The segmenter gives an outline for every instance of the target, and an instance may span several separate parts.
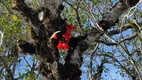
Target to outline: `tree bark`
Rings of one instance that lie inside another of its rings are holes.
[[[85,51],[88,47],[90,42],[100,38],[100,36],[102,36],[104,32],[100,32],[100,31],[96,29],[92,29],[87,36],[82,36],[78,38],[71,38],[70,42],[69,40],[69,45],[70,47],[67,53],[66,52],[67,55],[65,59],[65,64],[61,64],[59,61],[60,55],[59,57],[59,52],[56,46],[57,46],[58,43],[60,39],[62,39],[61,35],[65,33],[66,31],[66,20],[62,19],[60,15],[60,11],[61,11],[59,7],[60,5],[58,1],[54,0],[49,0],[47,4],[47,6],[43,6],[39,9],[42,11],[46,11],[46,16],[43,21],[40,21],[38,17],[38,16],[40,12],[37,12],[40,10],[35,10],[31,8],[26,5],[24,0],[13,0],[13,9],[14,9],[22,13],[23,16],[27,18],[27,21],[32,23],[31,31],[32,39],[35,41],[31,43],[30,43],[27,41],[19,41],[18,44],[18,48],[19,46],[23,51],[24,53],[35,54],[39,55],[40,57],[40,64],[38,68],[39,73],[40,73],[46,77],[50,80],[81,80],[80,75],[81,75],[81,71],[80,68],[82,64],[83,60],[82,55],[83,51]],[[105,15],[103,19],[99,22],[99,26],[105,31],[107,31],[115,22],[121,15],[122,13],[130,7],[134,6],[140,0],[127,0],[123,1],[119,1],[112,9],[107,15]],[[61,32],[57,34],[58,39],[57,40],[53,39],[52,38],[50,42],[49,38],[57,31],[61,31]],[[25,48],[30,47],[30,50],[31,48],[33,52],[31,52]],[[136,3],[131,3],[133,1]],[[130,1],[130,4],[127,3]],[[22,46],[24,46],[25,47],[20,47]],[[21,43],[24,42],[23,44]]]

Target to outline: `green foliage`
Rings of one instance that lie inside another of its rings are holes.
[[[92,0],[92,3],[95,5],[99,4],[101,1],[102,0]]]
[[[26,4],[31,7],[34,8],[40,5],[40,3],[38,3],[42,1],[39,0],[27,0]]]
[[[129,21],[124,22],[124,24],[128,24],[133,27],[129,29],[131,30],[127,30],[124,32],[120,33],[117,35],[109,36],[118,42],[117,45],[113,45],[109,46],[105,44],[104,45],[105,42],[110,43],[114,43],[114,42],[107,38],[103,36],[98,40],[101,40],[100,43],[98,42],[90,42],[89,48],[83,53],[84,57],[84,61],[81,69],[83,73],[82,76],[86,76],[81,78],[85,80],[87,79],[85,77],[89,78],[89,74],[88,73],[90,69],[91,58],[92,56],[92,69],[93,69],[91,73],[93,74],[97,73],[97,66],[99,66],[101,62],[105,62],[103,74],[106,74],[104,78],[104,76],[103,75],[103,79],[107,79],[105,77],[109,76],[111,76],[107,74],[112,70],[109,68],[107,68],[107,64],[108,64],[118,69],[116,74],[120,74],[123,78],[124,77],[129,73],[125,70],[127,70],[132,74],[136,76],[137,72],[134,67],[136,66],[140,71],[141,67],[141,47],[140,45],[142,41],[141,35],[142,33],[141,29],[142,27],[142,22],[138,22],[137,20],[142,17],[142,15],[139,9],[127,20]],[[5,75],[7,75],[5,68],[1,64],[3,63],[2,60],[6,62],[9,68],[10,66],[11,72],[14,65],[15,63],[16,65],[16,70],[17,70],[19,74],[12,74],[15,76],[19,76],[15,79],[20,80],[18,79],[31,80],[40,80],[39,73],[34,70],[29,69],[30,67],[31,66],[27,65],[29,63],[24,64],[23,63],[25,72],[20,71],[17,67],[21,67],[19,64],[22,64],[23,59],[19,59],[16,57],[10,57],[7,55],[11,54],[13,48],[16,44],[16,39],[21,39],[26,40],[29,33],[29,29],[32,25],[29,23],[25,22],[23,17],[15,15],[9,11],[12,10],[12,0],[2,0],[5,2],[3,3],[0,2],[0,28],[2,28],[2,32],[4,32],[3,44],[0,48],[0,61],[1,59],[0,66],[0,73],[4,73],[0,75],[0,79],[6,79]],[[78,14],[76,11],[77,7],[79,3],[77,2],[80,0],[63,0],[63,3],[65,7],[61,14],[63,18],[67,18],[67,22],[68,24],[72,24],[76,26],[80,26],[79,21],[81,24],[83,33],[88,34],[88,33],[93,27],[97,25],[98,21],[102,19],[103,14],[108,11],[106,9],[110,8],[112,6],[108,6],[106,5],[111,5],[112,0],[81,0],[80,4],[78,8]],[[31,2],[27,0],[26,4],[32,8],[35,8],[41,4],[41,0],[32,0]],[[110,31],[115,30],[120,30],[122,18],[120,18],[120,22],[117,23],[114,27],[110,29]],[[131,36],[135,33],[139,34],[138,35],[132,39],[121,42],[121,40]],[[29,64],[33,64],[36,59],[39,59],[36,57],[32,57]],[[80,29],[75,31],[74,30],[74,35],[78,35],[78,33],[80,33],[79,35],[84,35],[79,32]],[[99,46],[96,51],[95,53],[94,51],[94,47],[95,47],[97,43],[99,44]],[[134,65],[130,62],[130,58],[131,56],[134,64]],[[134,28],[135,25],[138,27],[138,32],[135,26]],[[60,56],[64,58],[64,55],[60,55]],[[62,51],[63,54],[67,51]],[[68,1],[71,5],[67,4]],[[62,59],[59,61],[64,62]],[[78,20],[77,16],[78,16],[80,20]],[[94,26],[90,23],[94,23]],[[92,8],[91,10],[88,8]],[[82,2],[85,1],[86,3]],[[93,54],[93,56],[90,55]],[[107,8],[104,7],[106,6]],[[102,44],[101,41],[103,42]]]
[[[7,0],[1,3],[0,1],[0,23],[1,31],[4,32],[4,36],[3,40],[2,45],[0,48],[0,56],[2,59],[1,61],[7,62],[6,63],[6,65],[12,69],[17,62],[18,64],[18,60],[17,59],[19,58],[10,56],[8,55],[14,54],[16,53],[12,53],[12,51],[15,47],[17,38],[18,39],[23,39],[25,40],[28,33],[27,32],[27,28],[28,28],[21,19],[12,13],[12,0]],[[1,64],[4,64],[2,63],[4,62],[0,62],[0,71],[3,71],[1,72],[0,73],[0,79],[6,79],[6,74],[7,74],[5,70],[5,66],[4,68]],[[14,68],[12,71],[13,73]],[[1,56],[2,55],[4,56]],[[6,56],[8,57],[5,57]]]

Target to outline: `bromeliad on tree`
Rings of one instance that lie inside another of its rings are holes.
[[[61,40],[60,39],[57,46],[58,50],[68,50],[69,48],[69,47],[68,43],[70,39],[72,36],[71,31],[77,28],[78,27],[71,25],[73,24],[68,24],[67,26],[66,24],[66,29],[67,29],[66,33],[62,34],[62,39],[63,37],[65,41]],[[57,33],[61,32],[59,31],[56,32],[52,35],[50,39],[52,39],[52,38],[57,40]]]

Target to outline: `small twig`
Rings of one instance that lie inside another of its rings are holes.
[[[79,0],[78,4],[76,8],[70,3],[67,1],[65,1],[68,5],[72,7],[76,13],[77,21],[81,29],[82,27],[82,26],[79,15],[78,10],[80,7],[80,5],[81,1]]]
[[[10,80],[14,80],[13,74],[12,74],[10,69],[6,63],[3,64],[3,65],[5,68],[10,78]],[[5,61],[4,60],[4,62],[5,62]]]
[[[118,44],[114,42],[110,42],[101,40],[95,40],[96,42],[104,44],[108,46],[113,46],[118,45]],[[117,43],[121,43],[126,41],[131,40],[138,36],[138,34],[135,34],[130,37],[123,39]]]
[[[84,4],[88,7],[89,11],[88,13],[91,15],[93,20],[95,21],[96,25],[95,27],[95,25],[91,20],[91,22],[93,26],[94,27],[99,31],[103,33],[104,33],[104,29],[103,31],[102,27],[100,27],[98,23],[97,22],[97,21],[94,16],[92,12],[92,8],[87,4],[85,0],[83,0]]]
[[[106,54],[95,54],[98,56],[105,56],[111,58],[119,64],[126,72],[127,73],[132,77],[133,76],[126,67],[122,66],[124,65],[120,63],[119,60],[118,60],[114,57],[110,55]]]
[[[17,64],[14,62],[12,70],[12,73],[14,76],[15,72],[15,71]]]
[[[81,29],[82,27],[79,15],[78,11],[81,1],[79,1],[77,7],[75,11],[76,11],[77,20],[80,27]]]
[[[92,80],[92,68],[93,62],[92,61],[94,54],[96,51],[98,47],[98,44],[97,44],[90,56],[90,62],[89,75],[89,80]]]
[[[24,55],[23,57],[27,64],[31,69],[32,71],[32,68],[29,63],[26,59]]]
[[[111,46],[118,45],[117,43],[113,43],[101,40],[95,40],[97,43],[101,43],[107,45],[107,46]]]
[[[132,36],[121,40],[119,43],[129,40],[131,40],[139,35],[137,33],[133,35]]]
[[[142,2],[142,0],[138,2],[136,5],[131,8],[130,8],[129,12],[126,14],[124,16],[121,23],[120,32],[123,27],[123,25],[126,19],[127,19],[132,16],[134,13],[136,11],[138,4],[140,4]],[[134,9],[134,10],[133,9]],[[133,10],[133,11],[132,11]]]
[[[135,61],[134,60],[130,54],[130,52],[120,44],[120,43],[116,41],[112,38],[111,38],[105,34],[106,37],[112,41],[116,43],[125,51],[128,56],[128,59],[125,55],[124,57],[131,63],[135,70],[138,75],[139,79],[141,80],[140,73],[138,69],[135,64]]]
[[[0,36],[1,34],[0,39],[0,48],[3,42],[4,32],[0,31]]]

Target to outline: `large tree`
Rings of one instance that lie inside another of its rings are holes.
[[[98,80],[103,79],[102,75],[105,70],[108,70],[105,68],[105,64],[111,64],[120,69],[122,75],[127,75],[129,79],[136,80],[142,80],[142,74],[141,70],[142,62],[141,35],[141,21],[140,6],[138,6],[142,0],[121,0],[117,1],[105,0],[47,0],[14,0],[10,1],[0,0],[1,8],[0,16],[1,37],[0,70],[0,78],[5,79],[11,80],[18,79],[33,79],[39,78],[38,75],[42,75],[45,79],[50,80],[81,80],[81,75],[84,69],[80,69],[83,64],[88,66],[88,74],[86,77],[90,80]],[[17,66],[21,61],[20,56],[24,56],[22,60],[25,60],[28,65],[29,70],[22,73],[22,72],[16,75]],[[33,63],[27,61],[30,60],[26,58],[26,55],[31,55],[33,59]]]

